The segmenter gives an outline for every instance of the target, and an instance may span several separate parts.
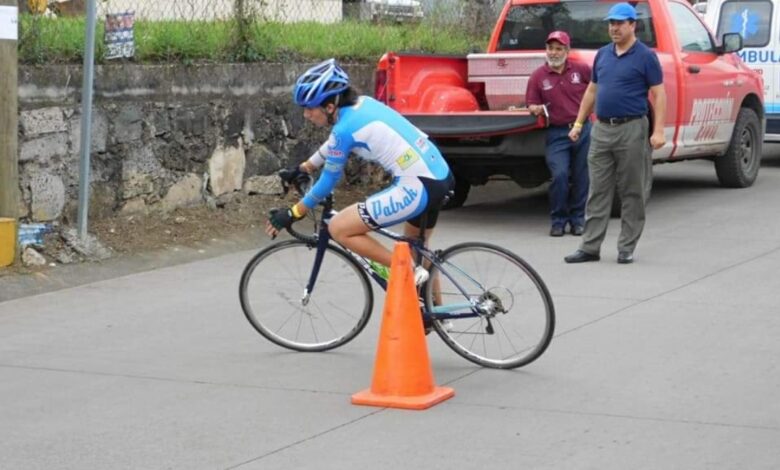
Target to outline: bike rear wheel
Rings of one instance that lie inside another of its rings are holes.
[[[359,334],[367,324],[373,308],[373,293],[367,276],[360,266],[341,248],[331,245],[326,248],[314,288],[307,298],[305,290],[315,263],[316,245],[298,240],[289,240],[269,246],[255,255],[245,268],[241,278],[239,292],[242,308],[246,317],[255,329],[267,339],[279,345],[293,350],[314,352],[330,350],[346,344]]]
[[[468,360],[486,367],[504,369],[517,368],[528,364],[540,357],[549,345],[554,333],[555,317],[552,299],[543,280],[527,262],[512,252],[491,244],[475,242],[455,245],[443,251],[440,255],[442,270],[432,265],[430,269],[430,278],[424,289],[424,303],[428,312],[434,312],[432,324],[439,335],[450,348]],[[439,288],[433,280],[438,277]]]

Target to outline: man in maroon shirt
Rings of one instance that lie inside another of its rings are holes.
[[[568,60],[570,41],[569,35],[561,30],[550,33],[546,41],[547,63],[533,72],[527,84],[526,101],[531,114],[543,114],[545,105],[549,116],[549,125],[546,136],[546,161],[552,177],[550,189],[551,225],[550,236],[558,237],[564,235],[567,223],[573,235],[582,235],[584,228],[584,211],[588,193],[589,182],[587,160],[590,137],[590,121],[585,120],[579,140],[573,142],[568,135],[576,120],[581,100],[591,78],[591,70],[588,65]]]

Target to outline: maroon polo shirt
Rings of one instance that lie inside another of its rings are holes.
[[[591,69],[588,65],[578,62],[567,60],[562,73],[555,72],[546,63],[533,72],[528,81],[526,95],[527,105],[539,105],[546,104],[550,120],[550,125],[557,126],[572,124],[576,119],[581,101],[585,91],[591,79]]]

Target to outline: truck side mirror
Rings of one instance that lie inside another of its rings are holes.
[[[743,48],[743,40],[741,34],[732,32],[723,34],[722,39],[722,43],[721,50],[724,54],[728,53],[737,52]]]

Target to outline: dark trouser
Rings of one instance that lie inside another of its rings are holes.
[[[587,157],[590,141],[591,123],[585,122],[578,142],[572,142],[567,135],[571,129],[567,126],[548,127],[546,138],[546,160],[552,179],[549,192],[552,226],[564,227],[568,223],[572,226],[579,226],[584,225],[585,206],[588,194],[589,181]]]
[[[618,241],[618,252],[633,252],[642,233],[645,221],[645,208],[644,193],[645,181],[649,166],[648,161],[651,157],[648,136],[649,123],[645,117],[621,124],[613,125],[598,122],[594,125],[591,135],[591,142],[588,158],[591,185],[586,208],[586,223],[580,249],[591,254],[598,254],[606,233],[610,215],[614,190],[621,196],[621,231]]]

